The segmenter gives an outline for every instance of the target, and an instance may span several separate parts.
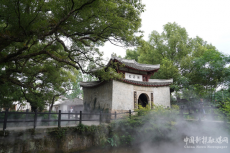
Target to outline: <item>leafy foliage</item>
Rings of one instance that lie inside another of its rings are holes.
[[[174,83],[170,88],[177,92],[179,91],[182,92],[182,98],[192,98],[201,97],[206,98],[212,100],[212,96],[214,92],[219,86],[224,84],[229,85],[229,78],[228,78],[230,70],[228,66],[229,60],[229,56],[223,54],[219,52],[216,48],[199,37],[191,38],[188,35],[186,29],[182,27],[175,23],[169,23],[163,26],[163,31],[161,34],[154,30],[149,37],[149,40],[147,41],[142,40],[139,46],[132,50],[127,50],[125,58],[130,59],[136,59],[139,63],[154,64],[160,64],[161,66],[160,70],[154,74],[152,78],[162,79],[166,79],[173,78]]]
[[[227,98],[225,102],[223,104],[222,102],[222,107],[220,109],[224,114],[225,115],[227,120],[230,121],[230,98]]]
[[[71,82],[71,86],[72,85],[70,92],[71,90],[71,94],[66,94],[66,97],[70,99],[73,99],[77,97],[78,98],[82,98],[83,96],[83,91],[81,87],[80,86],[80,82],[95,81],[98,79],[96,77],[92,77],[91,75],[79,73],[76,78],[76,81],[75,82]]]
[[[9,107],[13,101],[22,101],[26,99],[35,108],[43,109],[45,103],[47,102],[52,104],[55,99],[67,89],[76,78],[72,78],[78,73],[76,70],[80,70],[84,73],[91,73],[86,68],[89,63],[93,63],[94,66],[103,66],[102,59],[103,54],[99,51],[98,47],[103,45],[107,40],[116,45],[131,46],[136,45],[140,38],[134,35],[141,32],[138,29],[141,25],[140,13],[144,11],[144,6],[139,1],[103,0],[90,0],[86,1],[78,0],[33,0],[29,1],[21,0],[16,1],[12,0],[2,0],[0,3],[0,84],[0,103],[2,107]],[[106,73],[100,73],[111,76],[114,74]]]
[[[216,94],[213,95],[215,99],[214,103],[223,104],[223,102],[225,102],[229,97],[230,99],[230,94],[229,90],[225,90],[224,89],[220,90],[214,93]]]
[[[191,84],[195,85],[197,94],[204,97],[206,95],[205,94],[209,93],[209,97],[210,96],[214,93],[216,88],[223,84],[228,80],[226,79],[229,74],[230,70],[226,65],[228,60],[228,58],[219,52],[215,50],[211,50],[207,49],[209,50],[205,50],[202,56],[198,57],[193,60],[193,69],[188,73],[189,72],[184,73],[185,76],[190,79],[190,84]]]
[[[118,137],[115,133],[112,137],[107,139],[107,141],[112,147],[116,147],[120,145],[119,137]]]

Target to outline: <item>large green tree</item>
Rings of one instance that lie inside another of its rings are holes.
[[[53,106],[54,101],[61,95],[65,94],[67,92],[71,89],[71,82],[75,82],[76,78],[78,75],[78,71],[72,67],[67,68],[67,67],[63,68],[61,64],[52,59],[48,60],[43,60],[39,61],[38,58],[35,63],[34,58],[31,58],[24,66],[27,70],[22,73],[12,73],[13,77],[20,79],[21,82],[27,86],[25,87],[20,86],[12,84],[6,83],[2,84],[0,89],[1,95],[1,99],[0,104],[4,107],[10,107],[13,101],[17,101],[21,104],[25,100],[30,103],[33,109],[39,108],[41,110],[46,106],[44,105],[49,105]]]
[[[120,0],[40,0],[1,0],[0,3],[0,87],[0,102],[6,105],[15,100],[19,101],[23,95],[28,100],[30,96],[27,94],[34,93],[33,96],[39,97],[44,97],[47,88],[52,84],[52,88],[56,87],[54,84],[40,78],[44,77],[51,78],[52,74],[57,79],[60,71],[70,70],[73,66],[76,70],[80,70],[84,73],[89,72],[85,69],[88,63],[93,63],[96,65],[102,65],[102,53],[97,49],[107,41],[116,44],[127,46],[132,46],[138,43],[139,38],[134,35],[140,32],[138,29],[141,24],[140,13],[144,10],[144,6],[137,0],[132,1]],[[45,85],[41,87],[39,80]],[[29,101],[36,100],[32,96]],[[58,73],[52,73],[55,68]],[[59,87],[63,86],[63,84],[59,84]]]
[[[182,74],[185,76],[190,79],[190,84],[194,85],[196,88],[194,89],[200,89],[198,90],[197,90],[197,94],[202,96],[203,95],[207,94],[208,98],[212,100],[213,99],[213,95],[216,90],[220,85],[224,85],[226,82],[228,85],[228,77],[230,74],[230,70],[228,66],[227,67],[228,60],[229,58],[216,50],[212,49],[206,49],[203,54],[199,57],[194,58],[194,60],[192,60],[192,68],[188,69],[191,71],[186,71]]]
[[[160,78],[164,79],[169,78],[173,78],[176,83],[180,77],[180,73],[181,65],[180,63],[182,59],[192,52],[192,39],[188,37],[186,30],[175,23],[169,23],[165,25],[164,24],[164,29],[162,33],[160,35],[157,31],[153,31],[149,36],[149,40],[147,41],[142,40],[139,47],[135,48],[132,52],[132,50],[127,50],[126,54],[126,58],[131,59],[138,59],[138,62],[142,63],[151,64],[161,64],[161,69],[152,77],[156,78]]]
[[[141,45],[137,47],[133,50],[126,50],[126,58],[131,59],[136,59],[139,63],[154,64],[161,64],[160,70],[155,74],[154,74],[153,78],[159,78],[166,79],[173,78],[175,83],[170,87],[173,89],[184,92],[184,98],[194,97],[194,95],[198,96],[207,97],[211,98],[213,93],[218,86],[224,83],[228,83],[229,70],[230,70],[227,66],[229,62],[229,57],[219,52],[213,45],[209,44],[200,37],[190,38],[187,33],[186,29],[182,27],[175,23],[169,23],[163,26],[163,31],[160,35],[157,31],[153,31],[150,35],[148,41],[141,40]]]

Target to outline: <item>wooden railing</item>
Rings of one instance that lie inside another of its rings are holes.
[[[129,113],[129,117],[131,117],[131,110],[127,111],[129,112],[117,113],[118,112],[110,113],[105,113],[101,111],[96,113],[81,112],[83,111],[71,113],[70,111],[68,112],[61,112],[61,110],[60,109],[58,113],[46,112],[36,112],[38,111],[33,112],[29,112],[28,110],[25,112],[10,112],[7,108],[4,112],[0,112],[0,124],[3,123],[3,131],[5,131],[7,127],[8,123],[24,123],[26,126],[28,122],[29,123],[33,122],[33,128],[36,129],[38,121],[38,115],[42,116],[47,115],[48,115],[48,119],[40,119],[39,122],[40,123],[48,122],[48,127],[50,122],[57,122],[59,129],[61,126],[61,122],[67,121],[68,123],[72,121],[75,121],[75,124],[78,120],[80,125],[81,123],[82,125],[82,121],[99,121],[100,125],[103,121],[104,120],[115,120],[117,119],[119,114],[125,114]],[[13,119],[8,118],[14,114],[15,115],[26,115],[22,118],[16,119]],[[56,115],[56,119],[52,119],[51,116],[52,115]],[[87,116],[94,116],[94,118],[86,117]],[[64,116],[65,116],[65,118],[61,118]],[[95,116],[97,116],[96,118],[95,120]],[[30,114],[30,118],[29,116]],[[2,116],[2,120],[1,118]]]
[[[10,112],[7,108],[5,112],[0,112],[0,123],[3,127],[3,131],[5,131],[6,130],[9,123],[22,123],[24,127],[28,125],[28,123],[32,123],[34,129],[36,129],[37,125],[37,123],[45,123],[49,124],[45,126],[50,126],[50,122],[55,122],[60,129],[62,121],[63,122],[67,122],[68,124],[71,122],[79,122],[80,125],[84,121],[98,121],[100,125],[102,122],[114,120],[115,120],[121,117],[117,117],[120,115],[124,116],[125,113],[127,117],[127,113],[130,119],[132,117],[131,116],[134,111],[128,110],[130,111],[119,113],[115,112],[113,113],[95,112],[96,113],[90,112],[81,112],[83,111],[77,112],[61,112],[61,110],[60,109],[58,113],[46,112],[36,112],[38,111],[33,112],[29,112],[28,110],[25,112]],[[199,112],[195,112],[191,113],[188,108],[186,108],[180,109],[180,113],[178,115],[182,117],[182,119],[186,119],[187,118],[183,116],[190,115],[196,115],[198,118],[195,119],[201,120],[201,115]],[[16,116],[25,115],[23,118],[20,118],[16,119],[11,116],[14,115],[18,115]],[[211,112],[213,113],[205,114],[206,115],[210,115],[214,116],[219,114],[214,114],[212,110]],[[48,115],[47,119],[40,119],[45,116]],[[14,125],[10,127],[16,128],[18,126]],[[86,117],[89,116],[94,116],[94,118],[90,117]],[[51,115],[56,116],[52,118]],[[186,114],[183,112],[187,112]],[[216,108],[211,108],[214,109]]]

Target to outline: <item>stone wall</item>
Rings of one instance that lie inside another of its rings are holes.
[[[85,109],[90,108],[90,110],[100,110],[102,111],[111,110],[112,106],[112,81],[108,81],[110,82],[106,82],[98,86],[90,88],[83,88],[84,99],[83,100]]]
[[[164,105],[162,106],[169,107],[167,106],[171,107],[170,100],[170,88],[168,87],[156,87],[153,89],[153,93],[154,103],[156,105]]]
[[[0,131],[0,153],[69,153],[84,150],[89,148],[103,145],[106,141],[109,135],[109,130],[107,126],[92,126],[87,130],[86,128],[83,133],[81,128],[80,130],[76,127],[66,128],[38,129],[34,130],[12,131],[6,131],[5,135],[3,135],[3,131]]]
[[[129,110],[133,110],[134,108],[134,100],[133,89],[133,85],[125,83],[118,81],[113,80],[113,85],[112,106],[112,110],[114,111]]]

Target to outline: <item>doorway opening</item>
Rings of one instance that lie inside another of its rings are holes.
[[[146,107],[147,104],[148,106],[148,95],[143,93],[139,96],[138,101],[138,105],[141,105],[142,107]]]

